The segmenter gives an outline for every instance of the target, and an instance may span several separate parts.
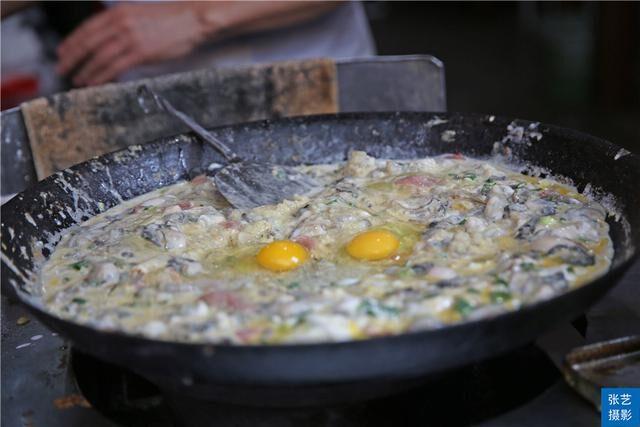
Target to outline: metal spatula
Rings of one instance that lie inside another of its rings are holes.
[[[241,160],[229,147],[210,133],[187,114],[178,110],[166,99],[145,85],[141,85],[138,89],[138,102],[146,112],[152,111],[152,107],[156,106],[180,120],[198,135],[222,154],[229,163],[219,171],[213,178],[218,190],[232,206],[242,209],[248,209],[263,205],[274,204],[293,196],[309,193],[320,185],[313,178],[298,171],[291,167],[266,163],[258,163]]]

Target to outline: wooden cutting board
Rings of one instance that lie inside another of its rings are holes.
[[[140,83],[144,83],[165,95],[172,103],[207,127],[271,118],[299,115],[334,113],[338,111],[336,65],[332,59],[314,59],[230,68],[208,69],[119,84],[112,84],[66,92],[24,103],[21,107],[28,134],[36,171],[39,179],[92,157],[188,130],[182,124],[160,112],[146,115],[137,103],[136,90]]]

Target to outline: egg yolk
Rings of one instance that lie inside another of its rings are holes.
[[[263,267],[269,270],[278,272],[283,271],[288,271],[296,268],[304,263],[308,257],[308,253],[304,246],[292,241],[285,240],[275,241],[263,247],[258,253],[256,258],[258,263]]]
[[[380,260],[388,257],[394,253],[399,247],[399,239],[392,233],[385,230],[374,230],[364,232],[354,237],[346,246],[347,253],[354,258],[361,260],[366,260],[371,261]]]

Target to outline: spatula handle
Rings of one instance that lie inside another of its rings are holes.
[[[147,107],[145,100],[152,99],[157,106],[164,111],[175,117],[187,126],[203,139],[217,150],[230,162],[234,162],[239,160],[238,156],[225,144],[220,140],[214,136],[187,114],[177,109],[165,98],[144,84],[138,87],[138,101],[146,111]]]

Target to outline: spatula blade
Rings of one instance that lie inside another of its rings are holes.
[[[242,209],[249,209],[260,206],[276,204],[286,199],[290,199],[294,196],[310,193],[318,187],[318,183],[311,177],[297,171],[291,167],[263,163],[239,162],[227,165],[214,176],[214,181],[218,189],[232,206]]]

